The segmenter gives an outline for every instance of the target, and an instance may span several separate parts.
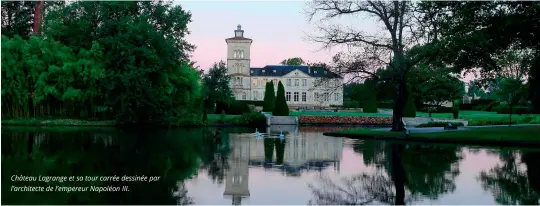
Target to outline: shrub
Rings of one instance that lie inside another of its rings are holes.
[[[379,107],[377,108],[392,109],[393,109],[394,105],[394,103],[392,102],[378,102],[377,106]]]
[[[251,112],[250,108],[249,107],[246,103],[234,100],[231,104],[229,104],[227,109],[226,107],[226,114],[238,115],[242,115],[243,113],[247,113]]]
[[[266,125],[266,117],[262,114],[258,112],[250,112],[248,113],[244,113],[242,116],[243,122],[247,123],[250,125],[255,126],[262,125]]]
[[[409,95],[405,104],[404,110],[403,113],[403,117],[416,117],[416,105],[415,107],[413,96],[411,91],[410,93],[410,87],[408,93]]]
[[[220,119],[217,121],[220,123],[224,123],[225,121],[225,116],[226,118],[225,113],[224,111],[223,111],[220,116]]]
[[[361,106],[360,102],[356,101],[348,100],[343,102],[343,107],[346,108],[360,108]]]
[[[451,126],[463,126],[465,125],[461,122],[427,122],[429,123],[424,123],[416,126],[417,128],[430,127],[446,127],[449,123],[453,125]]]
[[[264,106],[264,101],[252,100],[237,100],[237,102],[239,102],[244,103],[248,105],[261,106],[261,107]]]
[[[274,90],[274,86],[272,81],[266,83],[265,90],[263,109],[263,112],[271,112],[274,110],[276,99]]]
[[[527,114],[531,112],[531,110],[529,107],[523,106],[513,106],[511,112],[512,110],[512,114]],[[497,112],[499,114],[510,114],[510,109],[508,105],[501,105],[494,107],[492,110]]]
[[[278,82],[278,87],[276,99],[274,106],[273,115],[278,116],[288,116],[289,114],[289,110],[285,97],[285,93],[283,85],[280,80],[279,84]]]
[[[452,108],[453,118],[456,119],[458,118],[459,114],[459,107],[460,101],[458,100],[454,100],[453,103]]]
[[[482,110],[485,111],[492,111],[493,108],[499,105],[500,105],[500,103],[496,101],[494,101],[485,106],[484,107]]]

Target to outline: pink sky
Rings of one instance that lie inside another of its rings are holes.
[[[233,36],[237,25],[241,23],[245,37],[253,39],[251,54],[251,67],[262,67],[268,65],[276,65],[286,58],[299,57],[308,62],[329,62],[334,54],[342,50],[341,47],[335,47],[330,50],[320,50],[322,45],[308,40],[308,35],[316,34],[315,22],[308,22],[305,12],[306,3],[302,1],[179,1],[174,4],[179,4],[186,10],[192,12],[192,21],[188,26],[191,33],[186,39],[197,47],[192,55],[192,60],[196,61],[196,65],[205,70],[211,67],[213,63],[222,60],[226,60],[226,46],[225,39]],[[341,25],[349,25],[369,33],[381,32],[379,23],[374,23],[374,19],[356,16],[351,18],[343,18],[338,20]],[[473,76],[467,76],[464,80],[469,81]]]

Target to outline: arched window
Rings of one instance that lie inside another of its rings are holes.
[[[258,93],[259,92],[255,91],[253,93],[253,98],[254,100],[258,100]]]
[[[240,77],[236,77],[236,81],[235,84],[237,85],[241,85],[241,81]]]
[[[240,50],[240,53],[239,58],[244,58],[244,51],[242,50]]]

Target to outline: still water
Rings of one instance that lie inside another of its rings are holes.
[[[360,140],[322,136],[322,133],[336,128],[310,127],[272,128],[273,135],[257,137],[253,128],[222,128],[155,130],[134,130],[61,128],[2,127],[2,204],[193,204],[216,205],[245,204],[282,204],[295,205],[318,204],[480,204],[540,204],[540,150],[531,149],[482,147],[461,145],[412,143],[384,141]],[[160,177],[158,182],[126,182],[74,181],[70,182],[12,181],[13,175],[23,176],[149,176]],[[12,192],[12,186],[115,187],[129,186],[129,192]],[[278,137],[282,130],[285,138]]]

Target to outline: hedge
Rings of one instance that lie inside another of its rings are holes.
[[[237,102],[243,103],[247,105],[262,106],[264,105],[264,101],[252,100],[237,100]]]

